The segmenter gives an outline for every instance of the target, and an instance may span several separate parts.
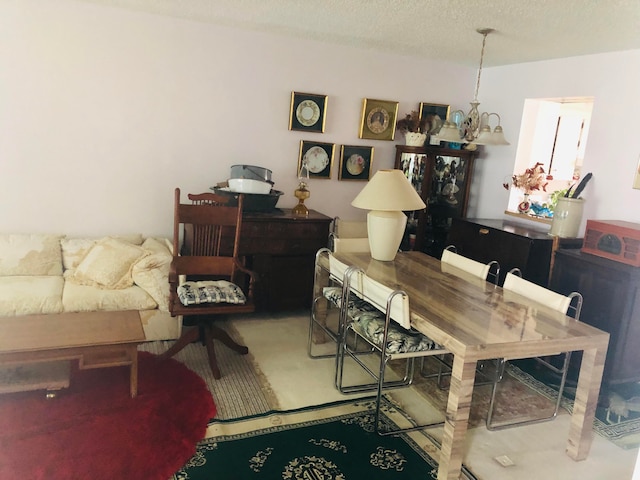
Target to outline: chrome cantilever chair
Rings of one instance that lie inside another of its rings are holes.
[[[216,339],[240,354],[248,353],[247,347],[236,343],[226,332],[214,324],[221,315],[248,313],[255,311],[253,295],[257,274],[246,268],[238,254],[242,221],[243,195],[238,194],[236,206],[232,204],[233,197],[222,196],[212,193],[188,194],[191,204],[182,204],[180,198],[180,188],[175,188],[173,249],[174,253],[169,275],[170,294],[169,309],[172,316],[182,315],[187,319],[192,316],[198,326],[187,331],[160,357],[165,358],[173,356],[189,344],[199,339],[206,345],[211,372],[216,380],[222,376],[216,360],[213,340]],[[180,250],[180,238],[184,239]]]
[[[465,257],[457,253],[455,245],[449,245],[443,251],[441,259],[441,267],[443,272],[457,275],[462,272],[471,276],[466,280],[473,281],[477,280],[481,284],[488,282],[497,285],[500,272],[500,264],[496,261],[492,261],[485,264]],[[438,380],[438,387],[442,389],[446,388],[442,381],[444,376],[450,376],[451,372],[451,364],[444,355],[438,358],[440,364],[438,373],[426,375],[423,372],[425,368],[421,368],[421,373],[424,377],[437,376]],[[481,362],[478,366],[477,372],[486,377],[490,376],[490,380],[476,383],[478,385],[493,383],[493,373],[490,374],[486,373],[485,362]],[[447,372],[443,371],[445,367],[449,370]]]
[[[343,220],[336,216],[332,222],[331,230],[329,236],[328,248],[335,252],[370,252],[368,237],[367,221],[361,221]]]
[[[341,287],[326,288],[324,294],[333,303],[340,306],[339,342],[336,369],[336,386],[341,393],[358,393],[370,391],[376,391],[376,407],[374,419],[374,430],[381,435],[392,435],[405,431],[419,430],[440,426],[443,422],[434,423],[393,430],[381,429],[380,416],[382,402],[387,400],[383,397],[384,389],[409,386],[412,381],[415,358],[446,353],[445,349],[429,338],[412,328],[410,322],[409,298],[406,292],[389,288],[372,279],[360,269],[353,267],[346,267]],[[345,358],[350,358],[374,379],[372,383],[353,385],[343,385]],[[397,359],[406,359],[406,371],[403,379],[385,381],[388,363]],[[370,347],[363,351],[350,345],[348,340],[350,331]],[[373,354],[379,356],[378,368],[367,363],[364,358]]]
[[[512,293],[528,298],[549,308],[573,317],[579,321],[582,305],[582,295],[576,291],[565,296],[523,279],[519,269],[515,268],[506,274],[503,287],[505,294]],[[503,377],[506,364],[506,359],[499,359],[496,369],[496,376],[493,385],[486,421],[487,430],[495,430],[553,420],[557,416],[561,402],[570,362],[571,352],[565,352],[553,357],[561,359],[562,367],[556,367],[545,358],[535,357],[536,361],[560,376],[560,385],[554,411],[551,415],[545,417],[495,423],[493,418],[496,402],[496,395],[499,383]]]
[[[344,271],[330,273],[324,272],[325,279],[321,280],[323,269],[318,260],[319,256],[326,255],[330,252],[370,253],[367,231],[367,221],[345,221],[336,216],[333,220],[328,242],[328,248],[319,250],[316,255],[314,286],[314,297],[310,314],[308,345],[308,355],[312,358],[323,358],[334,357],[337,352],[338,337],[337,324],[332,329],[327,320],[336,315],[331,308],[331,304],[323,297],[322,292],[317,286],[328,278],[333,285],[337,282],[341,284]],[[313,352],[314,341],[324,340],[328,338],[335,343],[336,349],[331,353],[317,354]]]

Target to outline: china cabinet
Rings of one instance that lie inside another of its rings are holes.
[[[454,218],[462,218],[466,216],[473,164],[478,152],[433,146],[415,147],[397,144],[396,149],[395,168],[403,171],[427,206],[423,211],[408,212],[407,231],[401,248],[422,251],[432,256],[439,258],[446,244],[448,233]]]

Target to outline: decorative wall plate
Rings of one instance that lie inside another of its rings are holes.
[[[326,152],[322,147],[318,146],[313,146],[304,154],[303,158],[303,162],[306,162],[310,173],[320,173],[326,168],[329,163],[329,158]]]
[[[346,164],[346,168],[348,172],[352,175],[356,176],[361,174],[364,170],[365,166],[365,160],[361,155],[357,154],[352,154],[348,159]]]
[[[320,117],[320,109],[316,102],[312,100],[303,100],[298,106],[296,110],[296,117],[298,121],[301,125],[309,127],[317,123]]]

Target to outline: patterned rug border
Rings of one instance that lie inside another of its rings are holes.
[[[199,444],[198,453],[170,480],[181,480],[184,468],[200,465],[203,459],[202,451],[213,449],[217,442],[221,442],[257,436],[326,423],[358,416],[364,412],[373,412],[375,408],[375,397],[362,397],[364,398],[342,400],[319,405],[307,406],[289,410],[275,410],[233,419],[213,419],[209,424],[205,437]],[[405,432],[398,435],[437,473],[437,461],[440,451],[440,443],[425,430],[421,431]],[[381,414],[382,421],[399,426],[410,426],[414,425],[409,415],[387,396]],[[478,480],[464,465],[462,479]]]
[[[594,420],[594,430],[597,434],[613,443],[620,448],[627,449],[636,448],[640,442],[640,419],[626,421],[619,424],[609,425],[596,417]],[[536,379],[516,366],[508,362],[507,371],[512,377],[521,382],[533,390],[551,400],[555,400],[557,394],[557,390]],[[563,394],[560,406],[572,414],[574,409],[574,401]]]

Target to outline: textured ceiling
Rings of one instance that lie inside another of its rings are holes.
[[[210,23],[372,49],[380,51],[444,60],[471,66],[478,64],[483,37],[476,32],[477,28],[490,27],[497,30],[487,37],[484,66],[494,66],[640,48],[640,0],[79,0],[87,2]]]

